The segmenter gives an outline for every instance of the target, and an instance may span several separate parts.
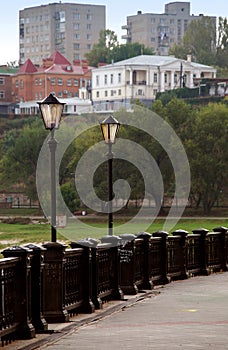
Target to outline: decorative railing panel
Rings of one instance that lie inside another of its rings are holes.
[[[168,269],[168,273],[169,277],[173,278],[178,277],[181,273],[180,267],[181,265],[181,252],[182,254],[181,247],[181,237],[179,236],[168,236],[167,241],[167,249]]]
[[[160,281],[162,278],[162,272],[163,274],[162,265],[162,238],[157,238],[153,237],[155,238],[151,238],[149,242],[149,274],[151,277],[153,282],[158,281]]]
[[[187,238],[187,270],[188,270],[190,274],[195,274],[200,273],[201,269],[201,249],[200,251],[201,245],[201,236],[197,234],[193,235],[188,235]]]
[[[66,289],[65,294],[65,306],[68,312],[73,310],[76,311],[82,306],[83,302],[83,293],[85,281],[86,276],[84,276],[84,272],[83,265],[84,259],[83,252],[84,252],[83,248],[77,248],[66,250],[65,255],[66,262],[65,265],[65,285]]]
[[[221,233],[213,233],[211,232],[207,234],[207,249],[208,263],[208,267],[211,271],[220,270],[222,267],[223,262],[221,253],[223,248],[221,242],[222,244],[221,237]]]

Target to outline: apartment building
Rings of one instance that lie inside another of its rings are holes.
[[[122,26],[122,29],[127,30],[127,34],[122,36],[122,39],[125,39],[127,43],[131,43],[138,42],[143,44],[147,47],[153,49],[156,55],[168,55],[170,47],[172,47],[174,43],[181,44],[184,35],[190,23],[193,21],[199,20],[203,15],[202,13],[197,16],[190,14],[190,2],[172,2],[165,5],[165,12],[161,14],[149,13],[142,13],[142,11],[138,11],[136,15],[127,16],[127,25]],[[215,28],[214,33],[216,33],[216,17],[209,17],[213,20]],[[216,41],[215,36],[211,44],[214,45]]]
[[[81,59],[85,59],[85,54],[91,50],[93,45],[98,42],[100,31],[105,29],[106,23],[106,8],[102,5],[92,5],[72,3],[61,3],[61,1],[45,5],[37,6],[23,9],[19,11],[19,61],[22,65],[29,57],[36,66],[42,64],[43,58],[50,57],[51,53],[57,50],[62,54],[70,61]]]
[[[216,69],[212,67],[192,62],[189,55],[186,61],[169,56],[140,55],[132,58],[97,68],[92,70],[92,97],[94,109],[101,112],[118,110],[122,107],[130,109],[131,101],[139,100],[149,106],[155,100],[157,92],[162,92],[182,87],[184,82],[185,87],[192,88],[196,86],[202,78],[214,79],[216,76]]]
[[[42,66],[38,67],[29,59],[22,65],[20,67],[17,73],[12,76],[12,98],[14,103],[42,100],[51,93],[55,95],[59,98],[69,98],[76,97],[82,99],[90,99],[91,73],[92,67],[88,66],[88,62],[85,60],[74,60],[73,63],[66,59],[62,54],[56,51],[48,58],[44,59]]]

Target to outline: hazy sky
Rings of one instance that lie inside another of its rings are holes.
[[[29,7],[36,6],[43,4],[48,4],[52,2],[51,0],[20,0],[10,1],[4,0],[1,4],[1,16],[0,27],[1,31],[0,42],[1,51],[0,56],[0,64],[6,64],[6,63],[14,60],[18,61],[19,55],[19,23],[18,25],[19,10]],[[121,30],[121,26],[126,24],[127,20],[126,21],[127,16],[136,14],[139,9],[144,13],[164,13],[164,4],[175,1],[169,0],[158,0],[154,1],[146,0],[132,0],[128,1],[120,0],[80,0],[76,1],[72,0],[61,1],[66,2],[82,4],[91,4],[106,5],[106,28],[114,31],[118,36],[118,40],[121,41],[121,35],[127,34],[125,30]],[[211,0],[191,0],[191,14],[197,15],[201,14],[228,17],[228,0],[219,0],[215,1]]]

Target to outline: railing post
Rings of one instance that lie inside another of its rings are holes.
[[[115,300],[123,300],[124,298],[124,294],[120,286],[120,246],[121,238],[117,236],[113,235],[111,236],[105,236],[101,238],[101,242],[104,243],[108,243],[110,246],[109,250],[110,248],[111,255],[113,258],[113,270],[114,275],[113,282],[113,289],[112,298]]]
[[[89,241],[85,239],[84,239],[76,241],[70,244],[71,248],[83,248],[83,266],[80,268],[83,268],[84,273],[83,288],[83,304],[81,310],[86,313],[92,313],[95,311],[95,307],[92,301],[92,256],[91,247],[93,244]]]
[[[221,253],[222,257],[222,270],[224,271],[228,271],[228,228],[226,227],[221,226],[213,229],[214,232],[218,232],[221,233],[221,245],[222,249]]]
[[[181,272],[180,279],[184,279],[188,278],[187,265],[187,251],[186,242],[186,238],[189,232],[181,229],[178,230],[176,230],[171,234],[174,236],[180,236],[181,238],[181,252],[180,259],[181,267],[180,265]]]
[[[48,330],[48,325],[43,315],[43,279],[44,257],[44,253],[45,249],[37,245],[33,244],[28,244],[24,246],[31,250],[31,311],[32,323],[37,333]]]
[[[208,250],[207,233],[209,232],[207,229],[203,228],[200,228],[192,230],[193,234],[200,234],[200,249],[201,255],[200,253],[201,261],[201,274],[204,275],[209,275],[210,273],[208,266]]]
[[[161,283],[163,284],[167,284],[170,282],[170,278],[168,278],[168,273],[167,254],[167,242],[168,232],[164,231],[157,231],[152,234],[154,238],[155,237],[160,237],[161,239],[161,248],[162,260],[161,258],[162,263],[161,270],[162,270],[161,277]]]
[[[20,324],[20,328],[16,336],[21,339],[29,339],[35,337],[35,329],[31,322],[31,281],[30,260],[30,256],[31,250],[24,247],[15,246],[5,249],[2,253],[4,258],[13,257],[19,257],[20,259],[19,264],[18,262],[15,278],[16,278],[15,285],[16,289],[16,293],[20,302],[16,303],[15,308],[15,320]]]
[[[43,245],[46,250],[44,256],[44,282],[43,297],[44,317],[48,323],[55,323],[66,322],[70,319],[67,311],[65,308],[65,258],[64,260],[65,250],[66,246],[57,242],[49,242]]]
[[[144,251],[143,272],[143,283],[142,288],[149,290],[153,289],[153,284],[152,279],[149,272],[149,252],[150,240],[152,236],[152,235],[146,232],[140,232],[136,234],[137,238],[143,238],[144,242],[143,246]]]

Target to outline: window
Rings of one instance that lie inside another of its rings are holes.
[[[80,20],[80,13],[74,13],[73,15],[73,19],[78,20]]]
[[[173,25],[175,24],[175,20],[174,19],[170,19],[170,24]]]
[[[79,50],[80,48],[80,44],[78,43],[74,43],[74,50]]]
[[[155,23],[156,22],[156,18],[152,17],[151,19],[151,23]]]
[[[120,96],[122,94],[122,90],[120,89],[118,89],[118,95]]]
[[[104,84],[107,85],[107,75],[105,75],[104,78]]]
[[[153,95],[156,96],[157,92],[157,89],[154,89],[153,91]]]
[[[0,91],[0,99],[4,99],[5,97],[5,91],[1,90],[3,91]]]
[[[5,79],[4,78],[0,78],[0,85],[4,85],[5,83]]]
[[[87,30],[89,30],[90,31],[92,27],[91,24],[87,24]]]
[[[108,91],[106,89],[105,91],[105,97],[109,96],[108,95]]]
[[[92,20],[92,15],[91,14],[87,14],[86,18],[88,19],[86,20]]]
[[[153,78],[154,83],[157,83],[158,81],[158,77],[157,73],[154,73],[154,80]]]
[[[38,79],[35,79],[35,84],[37,87],[38,83]]]
[[[113,84],[113,74],[111,74],[110,77],[110,83]]]
[[[91,34],[87,34],[87,40],[91,40],[92,39],[92,35]]]
[[[72,84],[72,83],[71,79],[67,79],[67,86],[71,86]]]
[[[79,33],[75,33],[74,35],[74,39],[80,39],[80,34]]]
[[[87,50],[91,50],[92,49],[92,45],[91,44],[87,44]]]
[[[65,22],[65,11],[61,11],[59,12],[60,22]]]
[[[56,83],[56,78],[51,78],[51,85],[55,85]]]
[[[73,27],[74,30],[79,30],[80,28],[80,23],[75,23]]]
[[[122,79],[121,74],[121,73],[118,73],[118,83],[121,83],[121,77]]]
[[[63,95],[62,92],[58,92],[58,96],[60,99]]]
[[[143,94],[143,90],[142,89],[138,89],[138,95],[142,96]]]
[[[177,83],[178,81],[177,74],[174,74],[174,83]]]
[[[162,18],[160,18],[160,24],[165,24],[166,23],[166,19]]]
[[[15,83],[15,87],[18,88],[19,84],[18,85],[18,80],[16,80]]]
[[[58,85],[63,85],[63,81],[62,78],[58,78]]]
[[[167,83],[168,81],[168,77],[166,72],[164,75],[164,82]]]
[[[79,84],[79,83],[78,79],[74,79],[74,86],[78,86]]]
[[[151,37],[151,42],[155,42],[156,38],[155,40],[155,37]]]
[[[96,85],[99,86],[99,77],[100,76],[96,75]]]
[[[96,97],[99,98],[99,91],[96,92]]]
[[[42,78],[39,79],[39,84],[42,85]]]

